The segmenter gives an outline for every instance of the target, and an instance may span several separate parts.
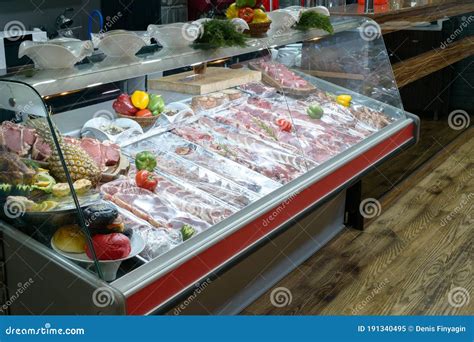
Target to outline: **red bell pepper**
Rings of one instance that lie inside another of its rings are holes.
[[[138,108],[134,107],[132,103],[129,95],[124,93],[124,94],[119,95],[117,99],[114,102],[112,106],[115,111],[120,114],[133,116],[134,115],[138,112]]]

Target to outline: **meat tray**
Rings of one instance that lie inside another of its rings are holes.
[[[296,156],[275,146],[271,143],[247,134],[229,126],[219,124],[208,118],[202,117],[194,123],[184,126],[177,127],[173,132],[185,139],[202,146],[227,158],[237,162],[275,181],[282,183],[286,183],[304,173],[309,169],[308,166],[311,162],[305,159],[300,156]]]
[[[151,225],[147,222],[137,217],[127,210],[125,210],[118,206],[114,205],[123,219],[126,227],[132,229],[134,234],[139,234],[146,243],[144,250],[140,254],[141,257],[147,261],[149,261],[167,252],[182,242],[182,236],[177,230],[164,228],[157,228]]]
[[[222,177],[209,170],[194,164],[191,162],[170,153],[164,152],[156,145],[151,141],[134,144],[129,146],[125,149],[125,153],[134,158],[137,153],[146,149],[155,153],[157,160],[157,165],[156,169],[165,177],[188,187],[194,188],[204,192],[214,198],[219,199],[229,205],[236,209],[241,209],[258,199],[257,195],[233,182]]]
[[[299,154],[303,150],[304,156],[319,164],[344,151],[374,133],[377,129],[361,121],[352,113],[352,109],[343,108],[330,99],[322,99],[321,96],[312,95],[303,100],[297,100],[276,94],[270,99],[265,99],[253,97],[248,99],[247,102],[234,106],[230,109],[212,114],[213,119],[221,123],[231,125],[241,131],[246,131],[252,134],[256,134],[266,141],[271,141],[288,151]],[[324,116],[319,120],[313,120],[307,115],[306,110],[313,101],[317,101],[324,110]],[[281,131],[276,122],[280,117],[292,122],[294,132]],[[388,124],[389,120],[377,113],[376,117]]]
[[[211,171],[229,182],[233,182],[257,194],[259,198],[279,188],[281,184],[270,179],[239,164],[216,153],[209,151],[198,145],[181,138],[173,133],[168,132],[153,137],[148,140],[141,142],[147,146],[153,148],[153,146],[157,147],[162,151],[169,151],[170,154],[183,159],[206,170]]]

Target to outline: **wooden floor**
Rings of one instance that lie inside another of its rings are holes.
[[[420,139],[418,143],[392,159],[388,160],[364,177],[363,182],[363,197],[379,198],[391,191],[399,189],[398,184],[404,180],[434,156],[439,153],[459,136],[462,132],[454,130],[449,127],[447,118],[442,118],[439,120],[424,118],[421,120]],[[472,116],[470,121],[474,122],[474,116]]]
[[[398,193],[399,198],[391,198],[391,207],[385,210],[382,202],[381,215],[371,222],[364,232],[347,229],[317,253],[282,280],[241,313],[246,314],[355,315],[415,315],[470,314],[474,311],[474,275],[473,271],[474,249],[474,130],[471,128],[444,150],[448,157],[439,162],[439,156],[416,172],[418,179],[414,184],[407,180],[407,187],[399,186],[410,190]],[[281,308],[273,306],[270,300],[271,292],[278,287],[285,287],[291,292],[291,304]]]

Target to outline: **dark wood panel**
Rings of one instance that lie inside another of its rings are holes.
[[[439,48],[399,62],[393,65],[393,71],[399,88],[403,87],[430,74],[431,74],[468,57],[474,55],[474,39],[467,37],[452,43],[443,49]]]
[[[341,7],[337,7],[330,9],[333,15],[351,15],[349,16],[359,15],[369,17],[373,19],[379,23],[384,33],[400,30],[407,28],[418,22],[432,22],[447,17],[451,17],[473,12],[474,10],[474,2],[467,0],[420,0],[416,1],[406,0],[398,0],[396,1],[389,1],[388,5],[379,6],[375,6],[374,13],[364,13],[364,6],[356,4]]]

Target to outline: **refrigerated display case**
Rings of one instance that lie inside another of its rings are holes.
[[[13,218],[4,213],[1,225],[6,311],[15,314],[148,314],[165,312],[192,293],[208,304],[200,313],[235,313],[314,253],[360,215],[356,184],[364,174],[418,139],[418,118],[403,109],[384,44],[380,37],[365,37],[364,27],[374,22],[363,18],[333,17],[334,35],[320,30],[298,31],[292,29],[262,38],[248,39],[245,47],[204,50],[185,47],[178,50],[164,49],[127,59],[108,58],[62,70],[30,70],[5,76],[0,81],[0,103],[3,119],[0,141],[3,151],[37,173],[49,171],[56,183],[65,182],[69,191],[63,199],[54,198],[57,193],[42,193],[42,200],[55,208],[21,193],[30,202]],[[151,94],[160,94],[169,108],[148,126],[117,137],[102,124],[92,129],[85,123],[92,119],[116,120],[112,101],[54,114],[48,108],[48,100],[118,81],[129,94],[140,84]],[[93,210],[112,212],[114,220],[120,216],[121,229],[114,225],[112,234],[126,234],[131,247],[123,254],[123,244],[105,246],[94,239],[111,232],[108,221],[98,228],[88,221]],[[151,151],[157,162],[153,170],[158,180],[156,190],[139,188],[135,179],[137,153]],[[87,249],[66,253],[54,237],[63,226],[76,225]],[[309,212],[317,212],[320,218],[306,231],[293,222]],[[91,188],[80,192],[74,182],[83,179],[91,181]],[[111,246],[116,260],[103,260],[104,250]],[[209,82],[211,73],[221,75],[219,81]],[[204,65],[199,74],[192,74],[193,66]],[[40,149],[45,139],[50,143],[50,150]],[[6,208],[10,193],[6,193],[2,205]],[[323,58],[346,64],[338,67]],[[31,279],[33,283],[26,289],[20,287]],[[41,129],[34,119],[48,124]],[[89,164],[94,161],[101,175]],[[61,205],[63,201],[69,205],[64,211]],[[9,172],[4,161],[3,172]]]

